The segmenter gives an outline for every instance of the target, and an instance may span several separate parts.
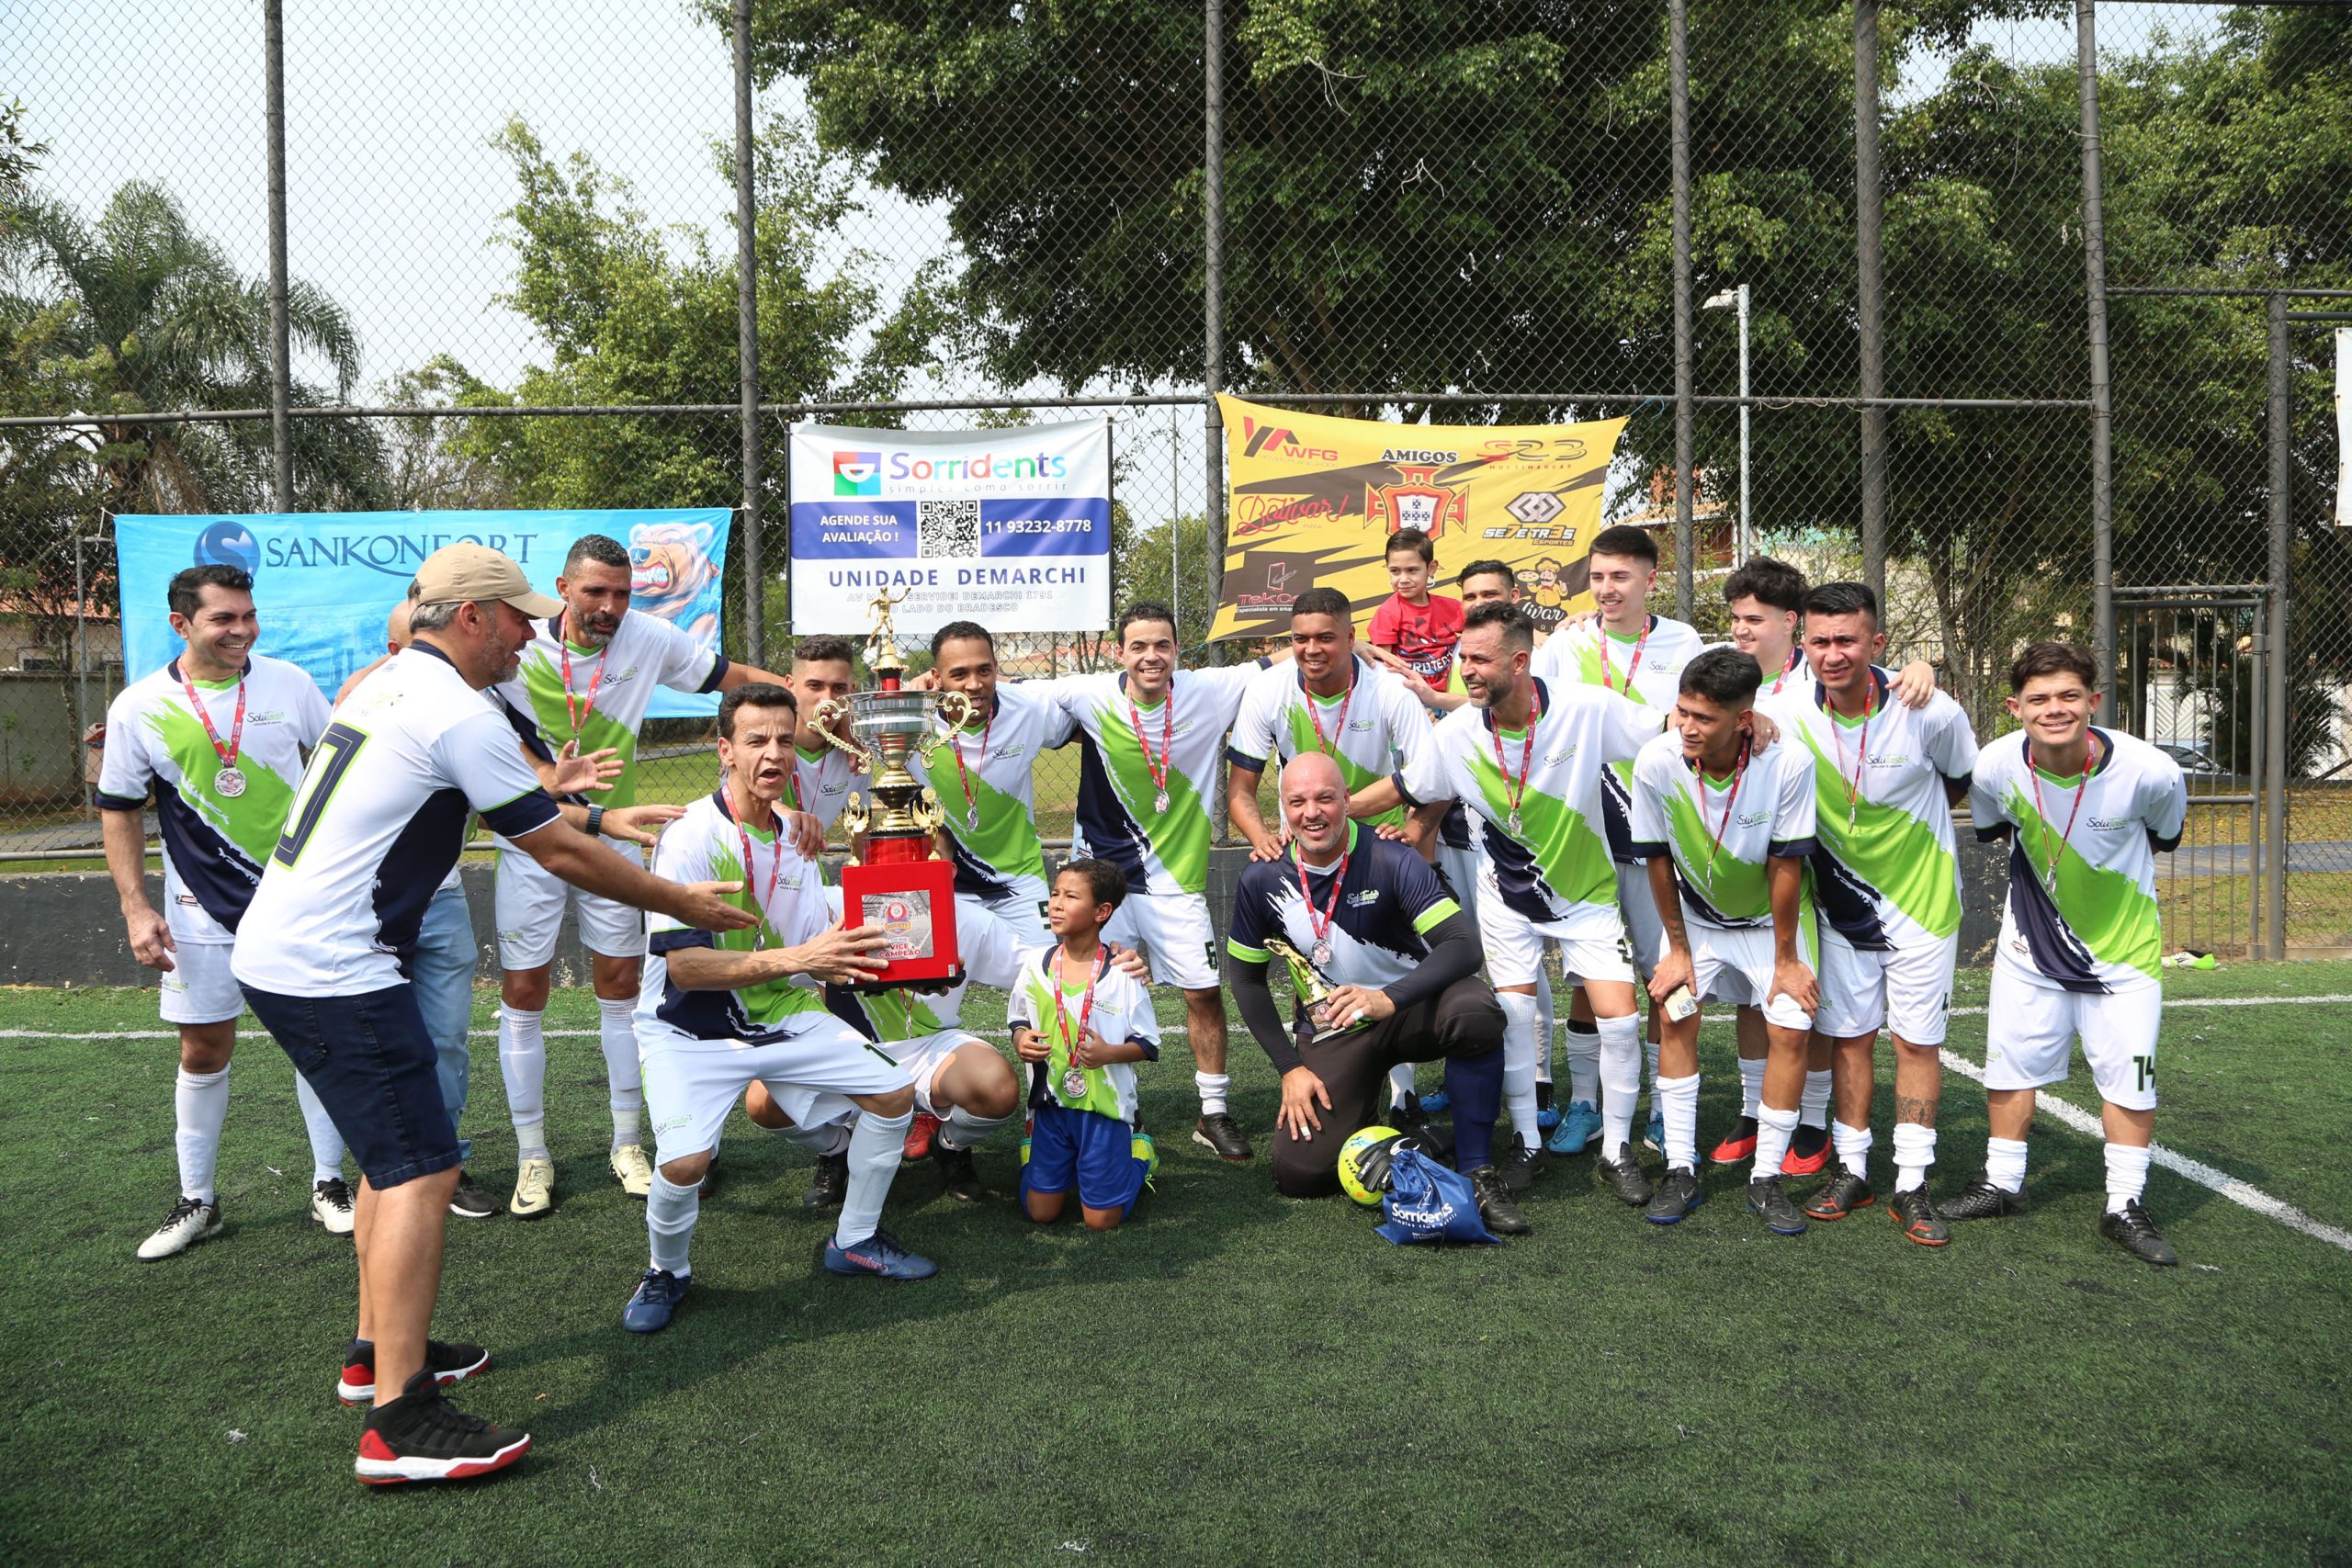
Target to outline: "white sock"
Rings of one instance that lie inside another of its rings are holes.
[[[1801,1104],[1803,1125],[1818,1128],[1826,1128],[1833,1077],[1830,1068],[1816,1071],[1807,1070]]]
[[[1758,1134],[1751,1180],[1778,1177],[1798,1125],[1799,1114],[1795,1110],[1777,1110],[1760,1105],[1757,1111]]]
[[[1415,1063],[1402,1062],[1392,1066],[1388,1073],[1389,1102],[1393,1105],[1400,1103],[1415,1090]]]
[[[544,1130],[545,1050],[542,1031],[543,1012],[502,1006],[500,1016],[500,1064],[520,1157],[549,1158]]]
[[[1993,1185],[2009,1192],[2020,1191],[2026,1171],[2028,1145],[2025,1141],[1988,1137],[1986,1158],[1986,1177]]]
[[[1554,1059],[1555,1042],[1555,999],[1549,975],[1547,970],[1540,978],[1535,996],[1538,1007],[1536,1075],[1538,1083],[1550,1084],[1554,1082]]]
[[[1538,1006],[1534,995],[1506,991],[1496,994],[1505,1017],[1503,1053],[1503,1106],[1515,1134],[1532,1149],[1538,1145],[1535,1066]]]
[[[1838,1163],[1858,1177],[1867,1180],[1868,1159],[1873,1142],[1872,1133],[1867,1125],[1857,1129],[1840,1122],[1833,1123],[1832,1136]]]
[[[1929,1167],[1933,1164],[1937,1135],[1936,1129],[1917,1123],[1897,1122],[1894,1135],[1897,1192],[1908,1191],[1924,1184]]]
[[[683,1279],[690,1275],[689,1248],[699,1209],[699,1185],[681,1186],[672,1183],[657,1167],[647,1200],[647,1221],[650,1237],[650,1265]]]
[[[954,1151],[971,1148],[992,1132],[1012,1119],[1010,1115],[998,1118],[981,1118],[960,1107],[950,1110],[935,1137],[942,1144]]]
[[[842,1214],[834,1237],[835,1246],[845,1247],[866,1240],[877,1230],[887,1195],[901,1161],[905,1136],[912,1121],[912,1112],[887,1119],[867,1111],[859,1115],[848,1143],[848,1178]]]
[[[1565,1055],[1569,1073],[1569,1099],[1597,1109],[1600,1101],[1599,1036],[1595,1026],[1589,1022],[1581,1024],[1571,1019],[1566,1025]]]
[[[1230,1077],[1226,1074],[1211,1074],[1197,1071],[1193,1074],[1203,1116],[1227,1112]]]
[[[175,1139],[182,1196],[211,1202],[216,1201],[215,1177],[220,1140],[228,1101],[228,1067],[199,1075],[182,1068],[176,1076],[175,1100],[176,1128]]]
[[[2128,1203],[2141,1198],[2143,1192],[2151,1159],[2150,1150],[2143,1146],[2122,1145],[2109,1141],[2105,1145],[2107,1191],[2106,1213],[2120,1213]]]
[[[1742,1057],[1738,1062],[1742,1086],[1742,1116],[1760,1120],[1759,1111],[1766,1064],[1762,1059],[1753,1060]]]
[[[1601,1156],[1612,1161],[1623,1159],[1641,1086],[1640,1020],[1635,1014],[1622,1018],[1597,1020],[1598,1072],[1603,1125]]]
[[[613,1148],[638,1143],[644,1100],[639,1053],[633,1027],[637,998],[616,1000],[599,998],[600,1041],[607,1070],[610,1105],[614,1125]]]
[[[345,1144],[309,1080],[298,1072],[296,1076],[297,1099],[304,1120],[313,1159],[313,1183],[342,1179]]]
[[[1654,1102],[1658,1103],[1662,1114],[1666,1161],[1669,1168],[1679,1168],[1693,1171],[1698,1168],[1695,1146],[1700,1075],[1694,1072],[1687,1077],[1658,1079],[1654,1091]]]

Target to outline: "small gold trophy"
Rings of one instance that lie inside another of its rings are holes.
[[[1290,973],[1295,993],[1311,1021],[1332,996],[1332,987],[1297,949],[1282,938],[1269,937],[1264,943],[1266,949],[1283,959]],[[1320,1043],[1366,1027],[1368,1021],[1360,1019],[1353,1023],[1321,1028],[1311,1038],[1312,1043]]]

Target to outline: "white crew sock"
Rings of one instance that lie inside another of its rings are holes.
[[[848,1179],[842,1217],[834,1236],[835,1246],[847,1247],[865,1240],[876,1232],[889,1187],[901,1162],[904,1140],[912,1120],[912,1112],[887,1119],[866,1111],[859,1115],[848,1143]]]
[[[1392,1066],[1388,1074],[1389,1092],[1389,1104],[1394,1105],[1403,1102],[1407,1097],[1415,1091],[1415,1063],[1401,1062]]]
[[[1589,1022],[1580,1023],[1571,1018],[1566,1024],[1565,1054],[1569,1074],[1569,1100],[1597,1109],[1600,1101],[1599,1037],[1596,1026]]]
[[[545,1139],[543,1012],[502,1006],[500,1016],[500,1064],[520,1157],[550,1157]]]
[[[1753,1060],[1742,1057],[1738,1062],[1742,1086],[1742,1116],[1760,1120],[1759,1111],[1766,1063],[1762,1059]]]
[[[1794,1110],[1777,1110],[1760,1105],[1757,1111],[1758,1133],[1751,1180],[1778,1177],[1798,1125],[1799,1113]]]
[[[609,999],[599,998],[600,1041],[607,1070],[610,1105],[614,1126],[613,1148],[640,1142],[639,1126],[644,1101],[639,1057],[633,1028],[637,998]]]
[[[1801,1104],[1801,1122],[1804,1126],[1826,1129],[1833,1077],[1831,1069],[1807,1070]]]
[[[297,1099],[304,1120],[313,1159],[313,1183],[342,1179],[345,1146],[344,1139],[307,1078],[298,1072],[296,1076]]]
[[[1506,991],[1496,994],[1505,1017],[1503,1056],[1503,1107],[1509,1116],[1514,1134],[1532,1150],[1538,1145],[1535,1065],[1538,1006],[1534,995]]]
[[[2106,1213],[2120,1213],[2128,1203],[2141,1198],[2143,1192],[2151,1159],[2148,1147],[2123,1145],[2109,1141],[2104,1147],[2107,1179]]]
[[[1917,1123],[1898,1122],[1894,1133],[1894,1156],[1897,1169],[1895,1190],[1899,1194],[1924,1185],[1928,1168],[1933,1164],[1937,1136],[1936,1129]]]
[[[1612,1162],[1622,1160],[1630,1134],[1641,1085],[1640,1020],[1636,1014],[1597,1021],[1600,1108],[1603,1123],[1600,1155]]]
[[[216,1201],[215,1176],[220,1135],[228,1100],[228,1067],[202,1075],[180,1068],[175,1080],[175,1104],[176,1126],[175,1139],[182,1196],[209,1202]]]
[[[984,1139],[992,1132],[1012,1119],[1011,1115],[996,1118],[982,1118],[960,1107],[949,1111],[936,1136],[937,1140],[950,1150],[968,1149]]]
[[[1654,1091],[1654,1102],[1658,1104],[1662,1114],[1666,1161],[1669,1168],[1698,1169],[1695,1145],[1700,1074],[1693,1073],[1686,1077],[1658,1079]]]
[[[2026,1141],[1988,1137],[1986,1157],[1986,1178],[1993,1185],[2009,1192],[2020,1191],[2026,1171],[2028,1146]]]
[[[1860,1128],[1851,1127],[1840,1121],[1834,1123],[1832,1129],[1833,1143],[1839,1164],[1859,1178],[1868,1179],[1868,1159],[1873,1142],[1872,1133],[1867,1125]]]
[[[647,1219],[650,1235],[651,1266],[683,1279],[690,1275],[689,1248],[699,1209],[699,1185],[675,1186],[657,1167],[647,1199]]]
[[[1230,1077],[1226,1074],[1211,1074],[1197,1071],[1193,1074],[1203,1116],[1227,1112]]]

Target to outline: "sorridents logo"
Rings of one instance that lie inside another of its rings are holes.
[[[878,496],[880,491],[881,453],[875,451],[844,450],[834,453],[832,458],[833,493],[838,496]]]
[[[243,570],[250,576],[255,573],[260,564],[260,547],[248,527],[240,521],[220,521],[208,525],[198,537],[193,551],[193,561],[196,566],[224,565]]]

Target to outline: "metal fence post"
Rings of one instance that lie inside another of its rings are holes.
[[[266,70],[269,274],[269,309],[273,504],[281,513],[294,508],[290,427],[290,340],[287,241],[282,0],[265,0]]]
[[[1860,415],[1860,520],[1864,579],[1885,604],[1887,410],[1871,402],[1885,396],[1883,346],[1883,201],[1880,151],[1880,77],[1878,55],[1880,0],[1854,0],[1858,362],[1858,394],[1864,401]]]
[[[1687,623],[1693,617],[1695,604],[1693,496],[1694,424],[1692,344],[1691,187],[1688,64],[1688,0],[1671,0],[1669,7],[1669,107],[1670,111],[1675,460],[1676,599],[1678,617]]]
[[[761,533],[762,444],[759,419],[755,159],[751,39],[751,0],[734,0],[733,39],[738,276],[739,399],[742,465],[742,558],[745,574],[745,657],[754,666],[764,664],[764,587]]]
[[[2268,957],[2285,957],[2285,897],[2288,875],[2286,835],[2286,787],[2290,772],[2288,694],[2288,670],[2290,654],[2289,583],[2291,524],[2290,488],[2291,481],[2291,394],[2288,299],[2283,293],[2272,293],[2267,299],[2268,598],[2271,654],[2262,673],[2266,688],[2264,750],[2268,775],[2258,784],[2263,795],[2264,829],[2270,875],[2264,887]]]
[[[1224,204],[1223,150],[1225,118],[1223,67],[1224,39],[1223,0],[1205,0],[1204,25],[1204,243],[1205,494],[1204,510],[1209,572],[1209,604],[1212,619],[1221,599],[1226,538],[1225,483],[1222,417],[1216,396],[1222,390],[1225,350],[1223,327]]]
[[[2103,671],[2114,670],[2116,629],[2113,592],[2112,457],[2112,390],[2109,363],[2103,219],[2103,184],[2096,29],[2096,0],[2076,0],[2083,213],[2091,412],[2091,497],[2094,652]],[[2103,696],[2098,717],[2112,722],[2114,696],[2111,679]]]

